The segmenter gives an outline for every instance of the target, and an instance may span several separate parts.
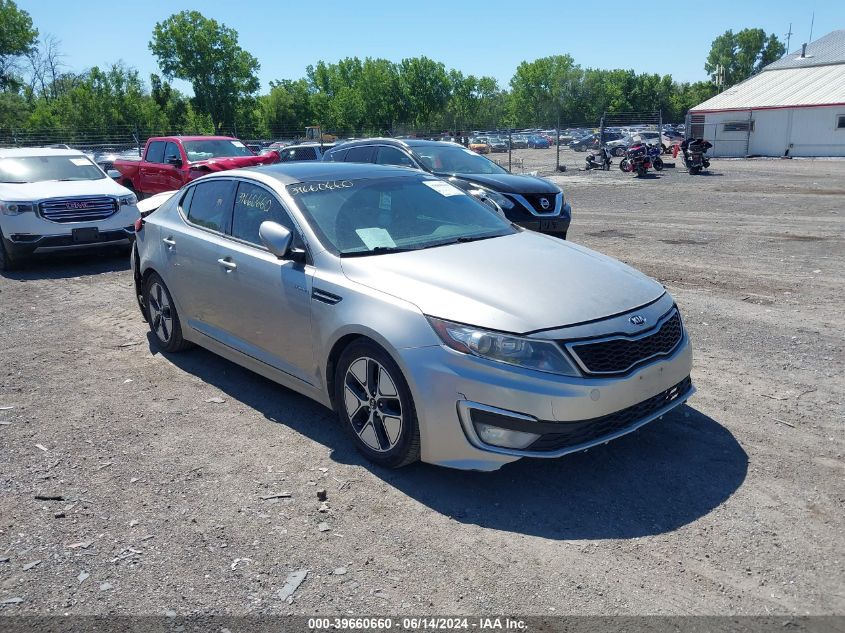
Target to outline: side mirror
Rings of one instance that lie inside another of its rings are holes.
[[[272,221],[263,221],[259,228],[259,236],[262,242],[270,252],[280,259],[287,259],[291,250],[292,234],[286,227]]]
[[[114,169],[110,169],[106,172],[108,177],[113,179],[115,180],[119,180],[121,176],[121,174],[118,170]]]
[[[178,168],[182,167],[183,163],[182,159],[179,157],[171,156],[166,159],[166,162],[171,165]]]

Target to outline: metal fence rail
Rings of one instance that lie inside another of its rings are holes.
[[[584,144],[571,144],[579,138],[590,134],[602,136],[606,130],[638,126],[658,129],[661,122],[660,113],[606,113],[602,119],[593,121],[558,121],[529,130],[519,130],[502,124],[491,128],[464,124],[461,129],[433,129],[404,127],[391,130],[367,130],[339,131],[321,127],[318,122],[310,131],[299,127],[271,126],[269,135],[248,129],[225,129],[220,134],[238,138],[256,152],[264,151],[271,143],[292,143],[315,142],[324,144],[351,139],[382,137],[448,140],[469,146],[471,141],[482,139],[504,141],[505,149],[499,142],[487,157],[514,173],[535,173],[539,175],[549,175],[583,163],[584,155],[580,151],[591,149]],[[0,147],[41,147],[65,145],[97,157],[104,155],[140,156],[148,138],[157,136],[204,135],[203,130],[147,128],[139,125],[123,125],[106,128],[74,128],[56,127],[20,130],[0,127]]]

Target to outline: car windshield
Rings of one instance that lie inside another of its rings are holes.
[[[342,256],[360,256],[429,248],[508,235],[516,232],[509,222],[472,197],[447,182],[429,177],[415,175],[384,178],[306,182],[289,185],[287,189],[322,242],[328,249]]]
[[[0,183],[30,183],[48,181],[68,181],[97,180],[106,178],[105,174],[85,156],[81,155],[68,155],[34,156],[7,158],[0,158]]]
[[[206,140],[183,141],[183,145],[189,162],[204,160],[221,157],[253,156],[254,155],[243,143],[237,140],[221,139],[210,139]]]
[[[430,170],[436,173],[496,174],[508,173],[507,171],[492,161],[465,148],[452,145],[427,145],[413,148],[418,160]]]

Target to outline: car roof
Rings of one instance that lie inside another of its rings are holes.
[[[372,138],[353,140],[337,144],[335,149],[347,148],[364,145],[371,145],[375,144],[409,148],[431,146],[441,146],[450,144],[452,142],[435,141],[424,139],[399,139],[383,137],[376,137]]]
[[[84,154],[81,150],[43,148],[12,148],[0,149],[0,158],[13,158],[22,157],[45,156],[79,156]]]
[[[226,136],[206,136],[202,135],[186,136],[175,135],[173,136],[167,136],[151,137],[147,140],[175,139],[182,141],[195,141],[218,140],[225,140],[230,141],[235,140],[239,140],[234,137]]]
[[[345,163],[314,161],[280,163],[238,170],[219,172],[206,178],[218,176],[235,175],[239,172],[252,172],[273,178],[283,185],[312,181],[375,178],[398,176],[421,176],[426,174],[418,171],[396,166],[377,165],[368,163]]]

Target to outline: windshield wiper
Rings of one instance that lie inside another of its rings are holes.
[[[403,252],[418,250],[417,248],[391,247],[385,246],[378,246],[370,250],[364,251],[343,252],[339,253],[341,257],[356,257]]]
[[[429,244],[423,248],[431,248],[462,243],[466,243],[494,238],[503,236],[498,234],[493,235],[473,236],[464,236],[451,240]]]
[[[0,184],[29,184],[29,181],[0,181]]]

